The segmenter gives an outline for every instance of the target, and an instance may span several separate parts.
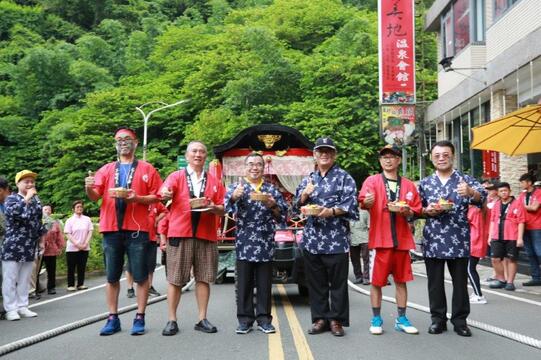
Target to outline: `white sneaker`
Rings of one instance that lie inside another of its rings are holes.
[[[487,301],[485,297],[483,296],[478,296],[474,294],[472,294],[469,299],[470,304],[487,304]]]
[[[37,317],[37,313],[36,313],[32,311],[27,308],[22,308],[17,311],[20,316],[20,317],[25,318]]]
[[[374,316],[371,321],[371,325],[369,329],[369,332],[374,335],[380,335],[383,333],[383,329],[382,327],[383,321],[381,317],[382,316]]]
[[[20,317],[17,311],[8,311],[5,316],[7,320],[12,321],[20,320]]]

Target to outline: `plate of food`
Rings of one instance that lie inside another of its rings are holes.
[[[387,205],[389,211],[392,212],[400,212],[409,209],[409,206],[406,201],[395,201],[393,202],[389,202]]]
[[[317,216],[321,212],[321,208],[319,205],[311,204],[309,205],[308,205],[301,207],[301,213],[307,216]]]
[[[454,208],[454,203],[451,201],[446,199],[440,198],[437,203],[434,203],[433,206],[435,209],[440,210],[448,211]]]
[[[205,212],[211,210],[211,208],[209,207],[205,207],[201,208],[194,208],[196,209],[192,208],[191,211],[194,212]]]
[[[123,198],[127,198],[129,195],[130,191],[131,190],[126,188],[120,187],[116,187],[114,188],[110,188],[108,189],[110,197]]]
[[[250,199],[253,201],[258,201],[263,202],[268,200],[269,198],[269,194],[255,191],[250,193]]]
[[[190,199],[189,204],[190,202],[190,208],[193,210],[199,209],[208,208],[209,203],[207,198],[203,197],[199,197],[201,198],[194,198]]]

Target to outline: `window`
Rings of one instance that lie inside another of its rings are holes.
[[[515,3],[519,1],[520,0],[492,0],[493,2],[494,15],[494,19],[496,19],[500,17]]]
[[[457,53],[470,43],[470,8],[469,4],[470,0],[457,0],[453,6],[454,30],[454,49],[455,53]]]
[[[484,41],[485,26],[484,25],[484,0],[454,0],[448,11],[443,14],[441,18],[441,27],[442,53],[443,57],[447,57],[454,56],[473,41]]]

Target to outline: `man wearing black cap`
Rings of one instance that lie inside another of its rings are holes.
[[[317,140],[314,149],[314,156],[318,169],[302,180],[297,190],[294,204],[302,210],[308,205],[319,212],[313,216],[308,216],[303,234],[302,243],[310,300],[312,324],[309,334],[318,334],[330,330],[334,336],[344,336],[343,326],[349,326],[349,306],[347,280],[348,275],[349,229],[349,220],[355,220],[359,218],[357,203],[355,198],[356,186],[354,179],[345,171],[335,164],[336,154],[336,147],[332,139],[325,137]]]
[[[371,221],[368,246],[371,252],[371,300],[373,315],[369,331],[376,336],[383,333],[383,321],[380,314],[382,297],[382,288],[388,284],[388,276],[392,273],[396,288],[396,301],[398,308],[398,315],[395,322],[395,329],[408,334],[417,334],[418,330],[411,324],[406,316],[407,296],[406,282],[413,280],[409,250],[416,248],[407,218],[421,214],[421,201],[414,183],[407,179],[398,175],[398,171],[401,161],[401,151],[396,145],[387,145],[380,150],[379,159],[382,173],[368,177],[364,182],[358,198],[361,207],[370,211]]]

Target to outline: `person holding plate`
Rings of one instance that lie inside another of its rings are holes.
[[[181,296],[181,288],[190,281],[192,266],[196,283],[196,296],[199,313],[199,321],[193,329],[207,333],[216,333],[218,329],[207,320],[207,312],[210,293],[210,283],[214,282],[216,278],[218,259],[217,240],[217,232],[219,217],[224,214],[223,208],[224,188],[220,180],[204,170],[205,161],[207,157],[207,148],[201,141],[193,141],[188,144],[185,156],[188,164],[186,168],[171,173],[164,182],[161,193],[164,200],[172,200],[166,237],[167,273],[168,288],[167,292],[168,308],[168,321],[161,335],[168,336],[175,335],[179,330],[177,322],[177,310]]]
[[[480,183],[470,176],[462,173],[453,168],[455,149],[451,142],[444,140],[433,144],[431,151],[432,162],[436,170],[434,174],[422,179],[419,185],[419,193],[422,199],[423,211],[426,221],[423,231],[423,246],[428,284],[429,303],[432,323],[427,331],[431,334],[440,334],[447,329],[447,306],[444,282],[444,271],[446,262],[452,279],[453,289],[452,311],[451,322],[454,326],[454,330],[458,335],[467,337],[471,336],[471,331],[467,325],[467,320],[470,310],[469,296],[467,287],[468,275],[468,263],[470,255],[470,229],[467,216],[469,204],[480,205],[485,201],[487,193]]]
[[[332,139],[327,137],[318,138],[314,147],[314,156],[318,169],[302,180],[296,191],[294,206],[309,214],[305,226],[301,244],[309,293],[312,324],[309,334],[319,334],[329,330],[335,336],[344,336],[343,326],[349,326],[349,305],[347,281],[349,266],[349,220],[359,220],[359,212],[356,197],[356,184],[352,176],[336,164],[337,149]],[[313,212],[314,206],[317,211]]]
[[[245,334],[251,331],[253,323],[257,321],[259,330],[267,334],[274,333],[276,328],[272,325],[271,304],[272,274],[272,264],[274,249],[274,238],[276,226],[285,224],[288,207],[281,194],[273,185],[263,180],[264,166],[264,160],[262,156],[256,153],[251,153],[244,160],[246,177],[229,186],[224,201],[226,212],[236,214],[237,227],[235,240],[237,287],[237,317],[239,325],[236,330],[236,334]],[[254,286],[257,294],[257,306],[254,310]]]
[[[105,265],[107,275],[106,294],[106,299],[110,314],[105,325],[100,332],[102,336],[111,335],[122,330],[118,316],[118,300],[120,289],[119,281],[122,274],[124,262],[124,256],[127,255],[134,280],[139,286],[140,290],[137,295],[137,311],[131,331],[131,335],[142,335],[145,331],[145,312],[148,295],[148,273],[147,256],[149,241],[148,205],[159,201],[158,192],[162,183],[160,176],[154,167],[149,163],[135,158],[135,151],[138,144],[138,140],[134,130],[122,126],[114,133],[114,145],[117,152],[118,160],[102,166],[95,174],[89,171],[89,176],[85,178],[85,190],[89,199],[93,201],[101,200],[99,229],[103,236],[103,245]]]
[[[396,289],[396,299],[398,316],[395,322],[395,329],[408,334],[418,334],[418,330],[412,325],[406,315],[407,299],[407,288],[406,283],[413,280],[413,276],[409,251],[415,248],[414,240],[408,222],[414,215],[421,215],[421,201],[415,184],[407,178],[398,175],[398,171],[401,161],[401,150],[395,145],[387,145],[379,151],[379,161],[382,169],[382,173],[368,177],[361,188],[358,199],[362,209],[369,209],[371,221],[368,246],[371,252],[371,289],[370,294],[373,316],[369,332],[375,335],[383,334],[383,321],[381,315],[382,288],[388,284],[388,276],[392,274]]]

